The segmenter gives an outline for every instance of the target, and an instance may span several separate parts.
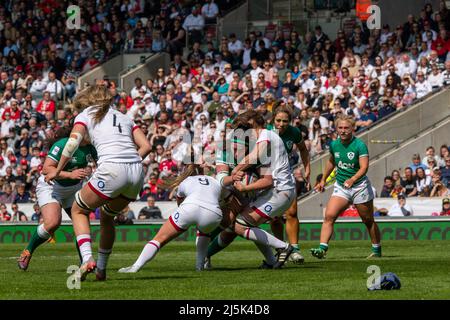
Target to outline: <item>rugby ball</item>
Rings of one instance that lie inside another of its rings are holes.
[[[251,184],[255,182],[259,179],[259,176],[253,171],[245,171],[244,175],[241,181],[242,184],[246,186]],[[253,199],[255,198],[258,191],[251,191],[247,192],[244,192],[242,193],[245,197],[249,199]]]

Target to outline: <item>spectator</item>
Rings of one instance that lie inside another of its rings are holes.
[[[183,24],[183,29],[184,29],[188,32],[189,40],[191,44],[195,42],[201,42],[201,38],[202,36],[205,23],[204,17],[199,13],[201,13],[201,9],[200,9],[196,6],[194,6],[190,15],[187,16]]]
[[[427,166],[421,162],[420,154],[416,153],[417,154],[414,154],[412,158],[412,162],[409,166],[414,173],[415,176],[416,174],[416,169],[420,167],[421,168],[424,170],[427,169]]]
[[[33,209],[34,211],[31,218],[32,221],[38,221],[40,224],[42,219],[41,209],[40,211],[40,207],[37,203],[33,205]]]
[[[446,186],[441,180],[441,173],[440,168],[436,167],[433,169],[432,180],[432,188],[430,193],[430,197],[444,197],[449,195],[449,190]]]
[[[442,210],[440,214],[442,216],[450,216],[450,199],[447,197],[442,200]]]
[[[12,212],[12,216],[11,221],[23,222],[28,221],[28,220],[27,216],[23,212],[19,210],[19,207],[17,203],[13,203],[11,206]]]
[[[393,181],[391,176],[386,176],[384,179],[384,184],[381,192],[380,197],[385,198],[391,198],[392,196],[391,194],[394,188],[394,186]]]
[[[447,155],[445,158],[445,165],[441,167],[440,168],[441,174],[441,178],[444,185],[448,188],[450,188],[450,155]]]
[[[388,216],[412,216],[413,214],[413,210],[411,206],[406,203],[406,198],[405,194],[401,193],[397,196],[397,203],[393,205],[392,206],[389,210],[388,212]]]
[[[416,180],[416,185],[417,191],[419,196],[424,197],[428,197],[431,191],[431,176],[429,176],[425,175],[425,171],[422,167],[418,167],[416,170],[416,176],[415,174]]]
[[[7,210],[7,209],[6,205],[2,202],[0,204],[0,221],[4,222],[12,220],[11,219],[11,215]]]
[[[160,207],[155,206],[155,198],[151,197],[148,197],[147,202],[147,206],[143,207],[139,212],[138,219],[163,219],[161,212],[162,211],[158,208]]]
[[[3,192],[0,192],[0,203],[5,203],[9,204],[14,202],[15,198],[15,194],[13,192],[13,187],[10,185],[12,184],[6,184]]]
[[[205,0],[205,4],[202,6],[201,10],[201,14],[203,15],[205,22],[206,25],[211,24],[216,24],[217,22],[217,18],[219,14],[219,8],[215,2],[214,4],[214,0]]]
[[[18,184],[16,187],[16,193],[13,203],[28,203],[30,200],[30,196],[29,192],[25,190],[25,185],[23,184]]]
[[[417,189],[415,177],[414,177],[412,169],[410,167],[406,167],[404,171],[404,177],[400,182],[401,186],[403,187],[402,192],[403,193],[408,197],[416,196],[417,194]]]

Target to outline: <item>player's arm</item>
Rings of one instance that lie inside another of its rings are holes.
[[[321,180],[317,186],[315,187],[315,191],[320,192],[324,191],[324,188],[326,184],[326,180],[333,170],[334,170],[335,166],[335,161],[334,157],[332,153],[330,153],[330,157],[327,162],[325,166],[325,170],[324,170],[322,179]]]
[[[305,174],[304,176],[307,183],[309,184],[310,182],[310,156],[306,146],[303,140],[300,143],[296,144],[298,149],[299,150],[303,165],[304,166]]]
[[[143,132],[139,127],[135,127],[133,130],[133,139],[138,148],[138,152],[141,158],[145,159],[150,152],[151,150],[151,146],[148,140]]]
[[[69,179],[80,180],[85,178],[88,174],[88,173],[84,168],[80,168],[72,171],[73,172],[65,171],[64,170],[59,173],[59,178],[62,179]],[[51,174],[56,172],[58,162],[48,157],[47,157],[44,163],[42,171],[42,174],[46,175]]]
[[[359,157],[359,163],[360,169],[356,172],[354,176],[344,182],[344,187],[349,188],[359,179],[365,175],[367,174],[369,163],[369,159],[368,155],[364,155]]]
[[[217,171],[216,177],[222,187],[224,187],[232,185],[234,181],[233,182],[233,177],[229,175],[229,166],[225,164],[217,164],[216,167],[216,173]]]
[[[75,152],[78,148],[84,137],[86,133],[86,129],[85,125],[80,123],[76,123],[73,128],[62,152],[60,160],[55,171],[47,174],[44,181],[48,182],[56,178],[58,178],[63,169],[67,164],[72,157]]]
[[[268,149],[270,146],[270,141],[266,140],[257,143],[255,148],[246,156],[244,158],[233,170],[232,173],[233,177],[236,174],[240,171],[244,171],[249,168],[253,165],[258,163],[258,161],[264,164],[266,164],[267,158],[267,153]],[[236,179],[239,180],[241,179]]]
[[[234,182],[234,186],[238,191],[243,192],[253,191],[266,189],[272,187],[273,185],[273,179],[271,174],[269,175],[265,175],[263,176],[255,182],[248,185],[244,185],[239,181]]]

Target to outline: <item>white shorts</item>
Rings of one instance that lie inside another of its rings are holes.
[[[272,188],[260,194],[257,199],[251,202],[249,206],[259,215],[267,219],[267,220],[271,220],[276,217],[280,216],[289,208],[296,196],[296,190],[292,189],[280,191]]]
[[[92,191],[96,193],[99,197],[106,200],[110,200],[118,197],[122,197],[131,201],[135,201],[143,186],[144,174],[141,162],[127,163],[119,163],[105,162],[100,164],[90,179],[88,185]]]
[[[63,209],[71,208],[75,197],[75,193],[82,188],[82,182],[79,183],[73,186],[63,186],[55,182],[51,185],[45,182],[45,178],[42,174],[38,180],[36,188],[36,193],[39,206],[42,207],[49,203],[59,203]]]
[[[191,225],[196,225],[198,230],[203,234],[207,234],[211,232],[219,226],[222,219],[222,215],[212,210],[193,204],[184,204],[182,203],[177,210],[169,218],[170,223],[179,231],[184,231],[188,229]]]
[[[350,202],[354,204],[358,204],[365,203],[373,199],[374,199],[374,195],[372,187],[370,182],[367,177],[356,186],[351,186],[353,187],[347,189],[335,182],[334,186],[334,190],[332,196],[336,196],[341,197],[346,199]]]

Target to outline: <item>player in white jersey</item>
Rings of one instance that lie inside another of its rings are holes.
[[[153,259],[163,246],[183,233],[192,225],[196,225],[197,229],[197,240],[196,244],[197,248],[196,269],[200,271],[203,269],[203,263],[207,253],[207,249],[210,238],[208,234],[218,227],[221,222],[223,217],[220,205],[220,201],[229,195],[229,191],[223,188],[217,180],[209,176],[192,174],[198,174],[198,166],[194,164],[190,164],[184,173],[178,177],[171,187],[178,186],[177,195],[177,200],[178,208],[163,225],[154,238],[146,244],[140,255],[134,264],[129,267],[121,268],[118,272],[125,273],[133,273],[137,272],[148,262]]]
[[[87,274],[97,269],[97,280],[106,280],[106,264],[113,245],[115,236],[113,218],[123,210],[130,202],[135,200],[142,187],[144,176],[141,161],[149,154],[151,147],[142,130],[137,126],[126,116],[111,107],[113,97],[109,90],[103,85],[95,85],[87,89],[80,94],[81,106],[90,106],[77,116],[70,137],[65,146],[56,170],[46,175],[45,181],[48,182],[58,177],[62,169],[71,158],[85,137],[89,139],[97,151],[98,155],[98,167],[86,185],[75,194],[75,200],[71,210],[74,230],[83,260],[80,270],[81,280],[84,280]],[[90,228],[88,214],[97,208],[102,207],[101,222],[101,229],[100,250],[98,267],[92,255]]]
[[[233,169],[232,176],[234,181],[234,187],[241,192],[245,192],[254,189],[257,182],[244,186],[241,182],[245,170],[255,164],[260,163],[267,166],[260,169],[265,169],[265,174],[272,176],[273,182],[273,186],[265,190],[253,201],[248,204],[238,217],[233,227],[234,233],[249,240],[252,240],[275,248],[278,252],[277,262],[272,265],[273,268],[281,268],[289,257],[294,248],[289,244],[278,239],[257,227],[262,223],[266,221],[282,215],[289,207],[295,197],[295,182],[290,169],[288,156],[281,138],[274,132],[264,129],[265,122],[261,114],[253,110],[249,110],[237,116],[233,123],[234,127],[246,131],[251,129],[252,134],[256,141],[256,145],[250,153]],[[270,149],[270,155],[266,152]]]

